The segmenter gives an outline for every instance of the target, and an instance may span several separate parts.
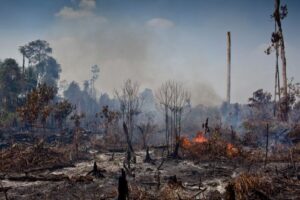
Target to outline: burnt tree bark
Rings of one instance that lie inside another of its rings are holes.
[[[105,177],[102,172],[98,169],[97,164],[98,163],[94,162],[93,169],[86,175],[91,175],[97,178],[104,178]]]
[[[278,32],[276,33],[279,37],[280,45],[280,53],[282,64],[282,71],[283,91],[283,97],[282,108],[283,120],[286,121],[288,117],[288,93],[287,74],[287,65],[285,51],[285,45],[284,40],[282,27],[281,20],[282,19],[285,17],[286,13],[282,13],[280,12],[280,8],[282,9],[280,4],[280,0],[275,0],[275,8],[273,16],[277,25],[278,29]]]
[[[121,171],[121,176],[119,177],[118,188],[118,200],[129,200],[129,194],[128,183],[126,178],[126,174],[123,168]]]
[[[127,158],[126,156],[128,166],[130,169],[130,163],[132,160],[135,164],[136,160],[135,153],[133,148],[131,138],[130,138],[127,126],[125,122],[123,122],[123,129],[126,137],[127,145]]]
[[[266,132],[266,145],[265,160],[265,168],[267,164],[268,154],[269,139],[269,126],[267,123]]]
[[[231,82],[231,36],[230,32],[227,32],[227,103],[230,104],[230,98]]]

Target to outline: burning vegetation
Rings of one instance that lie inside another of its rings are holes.
[[[300,84],[286,78],[286,64],[284,40],[281,22],[287,15],[287,6],[281,6],[279,0],[275,0],[275,10],[272,16],[275,23],[275,29],[271,39],[271,45],[265,53],[276,52],[276,80],[274,100],[269,92],[260,89],[255,91],[247,104],[230,104],[231,38],[228,32],[228,76],[227,101],[219,106],[191,105],[191,94],[182,82],[168,80],[153,92],[149,88],[141,92],[139,83],[128,79],[119,90],[115,90],[114,97],[104,94],[98,98],[95,86],[100,70],[97,65],[91,66],[91,78],[85,81],[82,88],[75,82],[58,84],[61,68],[52,55],[52,49],[47,41],[37,40],[20,47],[23,62],[21,67],[13,58],[0,61],[0,199],[112,199],[161,200],[220,199],[232,200],[257,199],[300,199]],[[279,54],[282,61],[283,87],[280,87],[278,62]]]

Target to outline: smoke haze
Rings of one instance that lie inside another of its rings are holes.
[[[216,93],[213,88],[201,81],[199,69],[199,65],[205,66],[205,62],[199,56],[191,53],[186,57],[182,56],[183,51],[192,51],[188,45],[189,41],[182,40],[174,42],[176,34],[174,35],[175,24],[171,20],[160,18],[155,18],[147,20],[142,25],[134,23],[111,21],[102,16],[96,15],[93,11],[94,6],[79,6],[78,9],[65,7],[60,11],[56,15],[58,22],[49,34],[50,43],[53,47],[55,56],[63,68],[62,79],[69,81],[75,80],[80,83],[90,78],[90,67],[95,64],[100,65],[100,77],[96,84],[96,88],[103,92],[107,92],[112,95],[115,88],[119,88],[125,80],[129,78],[139,82],[142,88],[148,87],[154,90],[160,86],[165,81],[169,79],[179,80],[183,82],[188,89],[192,91],[192,104],[204,104],[215,105],[221,102],[221,98]]]

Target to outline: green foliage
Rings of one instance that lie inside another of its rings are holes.
[[[264,92],[263,89],[260,89],[254,92],[253,93],[253,97],[249,98],[249,106],[258,107],[266,105],[264,104],[268,104],[272,101],[271,100],[272,95],[268,92]]]
[[[47,41],[41,40],[35,40],[19,48],[20,53],[26,58],[28,59],[30,67],[34,67],[34,71],[36,74],[35,78],[37,79],[37,82],[35,86],[38,84],[46,84],[55,87],[57,86],[57,80],[59,79],[59,75],[61,71],[61,67],[54,58],[49,55],[52,53],[52,49]]]
[[[18,96],[21,90],[21,78],[20,69],[18,65],[14,59],[5,59],[3,63],[0,64],[0,91],[1,105],[5,110],[10,111],[14,111],[17,105],[18,101]]]
[[[39,119],[43,125],[45,125],[48,117],[55,112],[59,121],[63,121],[73,108],[68,102],[57,103],[57,105],[53,105],[52,102],[56,96],[57,92],[57,82],[60,76],[61,67],[54,58],[50,56],[52,49],[47,41],[41,40],[35,40],[19,48],[20,53],[23,55],[23,67],[22,74],[20,68],[16,61],[10,58],[0,61],[0,123],[5,124],[9,123],[10,120],[16,121],[16,116],[19,116],[21,120],[27,124],[32,125]],[[29,66],[25,67],[25,59],[29,60]]]
[[[41,40],[37,40],[30,42],[23,46],[19,49],[22,54],[28,59],[30,64],[35,65],[43,61],[48,58],[49,54],[53,53],[52,52],[52,49],[47,41]]]

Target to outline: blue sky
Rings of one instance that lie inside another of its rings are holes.
[[[119,87],[125,79],[130,78],[140,82],[142,87],[149,87],[154,90],[163,82],[169,79],[181,80],[193,92],[193,103],[216,104],[225,98],[226,72],[226,32],[231,30],[232,38],[232,96],[233,102],[246,102],[248,98],[255,89],[262,88],[273,92],[274,72],[274,55],[265,55],[263,51],[269,43],[274,24],[270,17],[273,11],[273,0],[150,0],[21,0],[0,0],[0,60],[9,57],[16,58],[20,63],[20,56],[17,50],[19,46],[36,39],[44,39],[49,41],[54,51],[54,56],[62,66],[63,71],[61,78],[68,81],[75,80],[81,83],[90,77],[89,67],[97,63],[101,69],[100,77],[97,83],[97,88],[102,92],[108,91],[111,95],[114,89]],[[300,44],[299,12],[300,2],[295,0],[286,0],[281,3],[287,3],[289,12],[288,17],[283,21],[284,35],[285,36],[289,77],[293,76],[296,81],[300,81],[298,55]]]

